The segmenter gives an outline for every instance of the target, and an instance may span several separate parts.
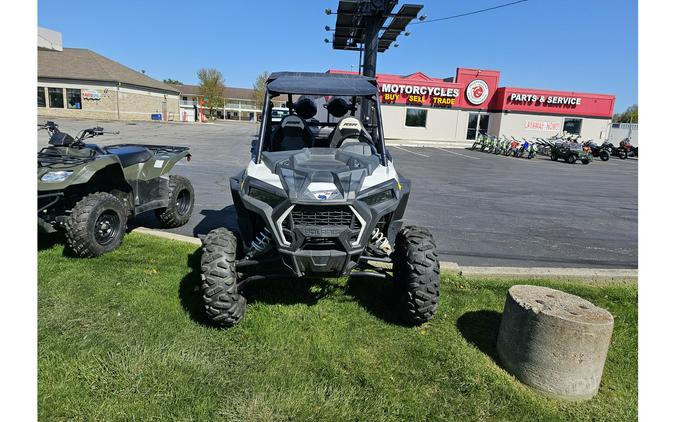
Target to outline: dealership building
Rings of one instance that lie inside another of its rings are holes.
[[[382,74],[377,75],[385,135],[389,139],[397,139],[415,141],[433,141],[466,144],[474,140],[479,131],[498,136],[513,136],[517,138],[548,137],[564,132],[581,135],[582,139],[599,139],[606,138],[611,125],[615,96],[611,95],[526,88],[499,87],[500,71],[458,68],[454,77],[434,78],[418,72],[405,76]],[[332,70],[331,73],[353,73]]]

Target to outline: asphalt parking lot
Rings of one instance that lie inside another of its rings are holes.
[[[412,191],[406,214],[409,223],[428,226],[434,234],[443,260],[471,266],[502,266],[638,268],[638,161],[613,159],[607,162],[595,161],[588,165],[552,162],[546,157],[537,157],[531,160],[510,158],[461,149],[425,148],[390,146],[397,172],[412,180]],[[223,122],[202,125],[142,122],[134,123],[63,119],[52,119],[59,123],[60,129],[73,135],[80,129],[98,125],[121,134],[101,136],[94,141],[101,144],[136,143],[186,145],[192,148],[193,161],[179,163],[174,171],[191,179],[195,188],[196,200],[193,216],[188,225],[170,231],[195,237],[219,226],[236,227],[228,179],[246,166],[251,139],[257,131],[257,125],[249,123]],[[153,213],[146,213],[135,220],[133,224],[153,228],[160,227]],[[47,145],[46,132],[38,132],[38,147]]]

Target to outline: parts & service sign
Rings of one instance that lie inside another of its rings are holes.
[[[474,105],[479,105],[483,103],[488,97],[489,93],[489,89],[488,85],[484,80],[476,79],[469,83],[466,89],[466,97],[469,102]]]

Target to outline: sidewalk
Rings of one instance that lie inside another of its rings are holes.
[[[385,138],[386,144],[388,146],[415,147],[447,148],[456,149],[465,149],[471,147],[472,143],[471,141],[428,141],[420,140],[398,139],[389,139]]]

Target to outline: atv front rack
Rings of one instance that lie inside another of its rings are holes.
[[[39,167],[49,167],[56,164],[75,165],[83,164],[92,160],[96,157],[94,153],[89,156],[77,156],[64,154],[52,147],[45,147],[37,153],[38,163]]]

